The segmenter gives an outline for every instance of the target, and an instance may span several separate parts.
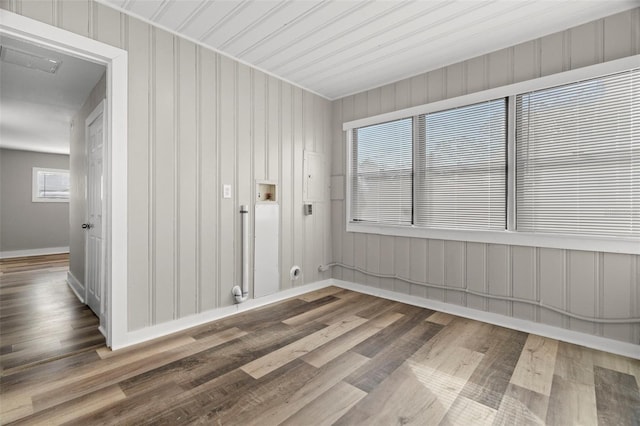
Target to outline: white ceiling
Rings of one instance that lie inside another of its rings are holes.
[[[63,61],[55,74],[53,74],[0,61],[0,147],[4,148],[65,154],[69,154],[70,122],[72,118],[81,107],[93,88],[106,70],[104,66],[93,63],[4,36],[0,36],[0,44],[39,56]]]
[[[334,99],[382,85],[516,44],[638,6],[640,0],[467,0],[463,1],[405,0],[98,0],[115,8],[148,21],[330,99]]]

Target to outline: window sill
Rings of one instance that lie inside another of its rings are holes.
[[[572,235],[545,234],[505,231],[454,230],[442,229],[431,229],[412,226],[399,226],[353,223],[347,223],[346,232],[362,233],[395,236],[418,238],[487,243],[551,248],[632,254],[640,254],[640,239]]]
[[[69,203],[69,199],[56,199],[38,198],[33,198],[32,201],[34,203]]]

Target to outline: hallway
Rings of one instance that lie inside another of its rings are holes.
[[[104,345],[104,338],[98,330],[99,320],[88,307],[79,301],[65,281],[68,268],[68,254],[0,260],[0,375],[6,376],[33,366],[96,348]]]

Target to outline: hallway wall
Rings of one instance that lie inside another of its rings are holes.
[[[18,150],[0,149],[0,252],[7,252],[27,250],[35,250],[51,248],[69,248],[69,202],[32,202],[32,167],[60,169],[69,170],[69,155],[53,154]]]

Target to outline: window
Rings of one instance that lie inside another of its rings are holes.
[[[417,173],[416,225],[435,228],[458,229],[485,229],[504,230],[506,222],[506,177],[505,172],[507,139],[506,128],[507,112],[505,98],[419,116],[418,156],[419,166]]]
[[[70,176],[68,170],[52,169],[33,167],[32,192],[32,202],[68,202],[70,190]]]
[[[348,139],[347,231],[414,237],[640,254],[640,67],[640,55],[622,59],[376,116],[343,123]]]
[[[367,222],[387,224],[411,224],[412,216],[412,118],[395,121],[354,129],[352,139],[351,167],[353,171],[352,178],[351,221],[356,222]]]
[[[602,235],[640,236],[640,83],[640,71],[635,70],[549,89],[517,95],[516,120],[517,184],[517,231]]]

